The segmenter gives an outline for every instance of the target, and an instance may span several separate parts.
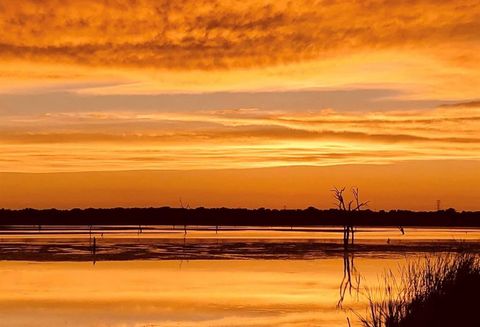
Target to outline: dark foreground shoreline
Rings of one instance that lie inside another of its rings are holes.
[[[480,227],[480,212],[457,212],[453,209],[425,212],[399,210],[381,211],[362,210],[362,211],[321,210],[313,208],[289,210],[263,209],[197,208],[193,209],[163,207],[159,208],[139,208],[79,209],[62,210],[54,209],[24,209],[20,210],[0,209],[0,225],[187,225],[210,226],[349,226],[385,227],[389,226],[418,227]]]

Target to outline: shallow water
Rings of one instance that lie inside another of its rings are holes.
[[[349,263],[353,279],[360,278],[361,288],[376,285],[380,276],[388,269],[395,270],[410,258],[436,252],[461,250],[478,251],[480,235],[476,230],[459,230],[405,229],[405,236],[397,229],[361,229],[357,232],[355,245],[345,250],[340,229],[331,228],[299,230],[257,229],[216,230],[195,230],[190,225],[185,236],[184,229],[173,230],[172,226],[138,227],[103,226],[90,229],[83,226],[43,228],[33,227],[10,227],[0,233],[0,325],[5,326],[266,326],[347,326],[347,315],[355,326],[356,319],[349,309],[364,313],[366,298],[344,283],[344,264]],[[341,296],[340,287],[346,285],[343,310],[336,307]]]

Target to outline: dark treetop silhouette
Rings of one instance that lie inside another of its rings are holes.
[[[359,210],[341,210],[337,209],[321,210],[311,207],[304,209],[281,210],[261,208],[257,209],[227,208],[178,208],[163,207],[159,208],[144,208],[74,209],[68,210],[46,209],[42,210],[30,209],[14,210],[0,209],[0,225],[108,225],[157,225],[252,226],[376,226],[463,227],[480,227],[480,212],[457,212],[453,209],[428,212],[419,212],[400,210],[383,211]]]

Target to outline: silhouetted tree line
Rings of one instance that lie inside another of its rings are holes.
[[[32,209],[13,210],[7,209],[0,209],[0,225],[47,225],[51,224],[68,225],[179,225],[242,226],[325,226],[329,225],[348,226],[411,226],[480,227],[480,212],[457,212],[453,209],[428,212],[423,212],[400,210],[383,211],[359,210],[341,210],[337,209],[321,210],[311,207],[306,209],[286,210],[269,209],[261,208],[257,209],[209,208],[180,208],[163,207],[159,208],[143,208],[73,209],[69,210],[47,209],[42,210]]]

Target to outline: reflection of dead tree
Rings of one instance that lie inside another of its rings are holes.
[[[94,266],[96,263],[96,249],[97,251],[96,246],[97,248],[96,243],[96,237],[93,237],[93,245],[91,247],[92,261]]]
[[[89,246],[93,245],[92,244],[92,227],[93,227],[92,225],[88,225],[89,231]]]
[[[360,275],[356,269],[354,263],[354,251],[349,249],[348,247],[344,247],[343,264],[343,277],[339,287],[339,300],[337,304],[337,308],[341,308],[344,300],[347,293],[351,295],[353,290],[358,293],[360,285],[361,280]]]

